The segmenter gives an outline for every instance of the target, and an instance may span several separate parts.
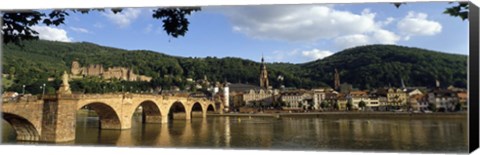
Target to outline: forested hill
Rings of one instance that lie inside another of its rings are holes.
[[[106,67],[118,66],[129,67],[139,74],[150,76],[154,78],[154,82],[184,85],[186,78],[201,79],[206,75],[210,81],[224,81],[257,84],[259,80],[258,76],[260,72],[260,63],[254,61],[237,58],[220,58],[211,57],[203,58],[177,57],[151,51],[141,50],[130,51],[114,48],[101,46],[90,43],[69,43],[46,41],[28,41],[21,47],[12,44],[4,45],[2,62],[4,74],[15,74],[15,83],[31,84],[46,81],[47,77],[59,77],[65,69],[69,72],[72,60],[78,60],[82,66],[89,64],[102,64]],[[284,79],[283,83],[288,87],[296,87],[309,88],[323,86],[331,86],[333,82],[333,71],[335,67],[340,71],[341,83],[345,82],[360,88],[378,87],[391,85],[400,86],[400,77],[404,80],[407,86],[433,86],[436,78],[440,81],[442,86],[454,85],[460,87],[466,87],[467,69],[467,56],[448,54],[416,48],[410,48],[391,45],[370,45],[344,50],[324,59],[302,64],[276,63],[266,64],[269,72],[270,83],[275,87],[279,86],[278,75],[282,75]]]
[[[373,87],[386,86],[390,85],[400,87],[402,78],[406,86],[424,86],[431,87],[435,86],[435,80],[439,80],[442,88],[451,85],[458,87],[466,88],[467,82],[467,62],[468,58],[466,55],[450,54],[433,51],[417,48],[405,47],[393,45],[367,45],[344,50],[324,59],[311,62],[302,65],[303,68],[307,68],[309,73],[309,77],[313,79],[318,79],[323,81],[332,79],[333,75],[333,71],[335,67],[339,70],[342,83],[346,82],[363,89],[367,89]]]

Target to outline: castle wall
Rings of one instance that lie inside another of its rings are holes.
[[[103,74],[103,65],[95,64],[91,65],[90,64],[88,68],[87,69],[87,75],[90,76],[99,76]]]
[[[103,65],[99,64],[91,64],[87,66],[89,67],[81,67],[80,63],[76,61],[72,62],[71,72],[73,76],[71,77],[81,77],[81,75],[90,76],[100,76],[104,79],[117,79],[129,81],[148,81],[148,82],[153,78],[143,75],[138,75],[128,68],[122,67],[111,67],[106,70],[104,70]]]

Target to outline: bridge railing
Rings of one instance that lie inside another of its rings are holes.
[[[36,102],[42,100],[41,96],[18,96],[16,97],[2,98],[2,103],[10,103],[27,102]]]
[[[210,98],[201,97],[197,96],[191,96],[188,94],[183,93],[161,94],[146,94],[124,93],[119,93],[97,94],[86,94],[75,93],[71,94],[51,94],[31,96],[23,96],[16,98],[12,99],[8,99],[4,98],[2,102],[17,102],[21,101],[26,102],[34,102],[40,100],[52,100],[60,98],[83,99],[95,99],[116,98],[158,98],[167,99],[171,97],[176,97],[185,98],[189,100],[200,101],[212,101],[212,99]]]

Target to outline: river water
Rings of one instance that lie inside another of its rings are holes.
[[[424,152],[466,153],[468,149],[468,127],[466,118],[400,118],[372,118],[368,119],[344,118],[291,117],[274,118],[268,117],[222,117],[194,118],[190,121],[180,120],[173,120],[166,124],[141,124],[141,117],[134,117],[131,130],[98,130],[98,117],[77,116],[76,141],[57,145],[120,146],[158,147],[163,148],[217,148],[246,149],[297,150],[326,151],[332,150],[351,151],[361,150],[366,151]],[[36,142],[16,142],[14,131],[7,122],[3,120],[2,143],[19,144],[39,144]]]

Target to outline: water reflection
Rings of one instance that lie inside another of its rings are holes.
[[[433,118],[417,119],[400,118],[396,119],[315,118],[304,117],[300,118],[286,118],[225,117],[194,118],[190,120],[173,120],[165,124],[141,124],[141,117],[133,117],[131,130],[99,130],[98,117],[78,116],[76,131],[76,139],[74,145],[136,146],[159,147],[230,148],[269,149],[308,150],[365,150],[398,151],[433,152],[466,152],[468,143],[467,124],[466,119],[437,119]],[[8,143],[25,143],[15,141],[15,131],[3,120],[2,140]]]

